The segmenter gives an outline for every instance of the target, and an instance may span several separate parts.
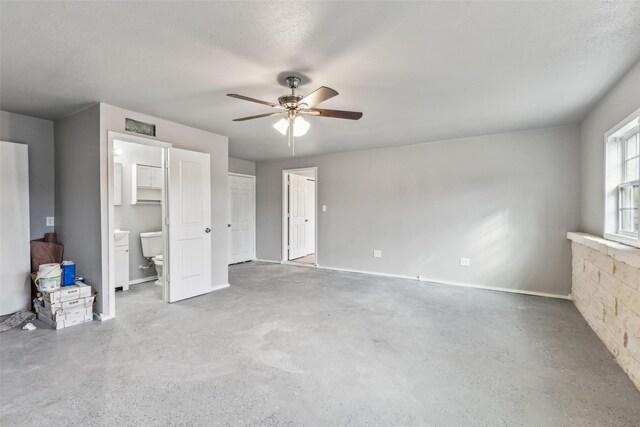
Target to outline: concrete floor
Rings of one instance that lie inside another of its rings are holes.
[[[82,325],[63,330],[11,331],[1,335],[1,425],[267,425],[271,426],[318,425],[547,425],[640,426],[640,394],[570,302],[495,292],[434,285],[413,281],[288,266],[250,263],[231,267],[231,288],[168,306],[159,300],[159,288],[151,284],[133,285],[128,293],[118,292],[117,320]]]

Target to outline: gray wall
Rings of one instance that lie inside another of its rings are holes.
[[[249,175],[255,176],[256,170],[256,166],[255,162],[246,160],[229,157],[228,166],[229,172],[234,173]]]
[[[604,176],[605,150],[604,134],[634,111],[640,107],[640,62],[638,62],[597,104],[581,123],[582,143],[581,159],[582,165],[582,231],[592,234],[602,236],[604,231]]]
[[[154,117],[126,110],[105,104],[101,104],[101,127],[100,131],[101,145],[101,161],[102,179],[107,181],[107,130],[125,133],[125,118],[130,118],[144,122],[156,124],[156,139],[173,144],[173,147],[207,153],[211,154],[211,178],[212,192],[211,196],[212,216],[212,286],[219,286],[228,283],[228,232],[227,228],[228,214],[228,138],[223,136],[197,129]],[[103,193],[102,206],[107,207],[107,194]],[[107,245],[103,244],[103,251],[107,252]]]
[[[578,229],[580,221],[580,132],[577,125],[469,138],[408,146],[257,163],[257,252],[260,259],[281,260],[282,169],[318,166],[318,206],[327,205],[327,212],[318,214],[318,262],[320,266],[429,278],[435,280],[565,295],[569,293],[571,281],[570,247],[565,232]],[[460,267],[460,257],[471,258],[471,267]],[[382,249],[382,258],[372,258],[373,249]]]
[[[54,130],[52,121],[32,117],[8,112],[0,111],[0,140],[28,145],[29,168],[30,216],[30,231],[31,239],[41,238],[45,233],[54,231],[54,227],[46,227],[46,217],[55,215],[54,201],[55,197],[54,176]]]
[[[131,205],[131,190],[132,164],[136,163],[153,166],[162,167],[162,151],[161,147],[156,147],[122,141],[114,141],[114,148],[122,151],[122,155],[114,157],[114,162],[122,163],[122,204],[114,207],[114,228],[130,231],[129,240],[129,279],[134,280],[156,275],[155,267],[140,270],[139,266],[149,264],[142,254],[142,247],[139,233],[154,231],[162,231],[162,206],[158,204],[148,204],[140,203]]]
[[[55,205],[56,229],[59,239],[65,246],[65,258],[76,262],[77,273],[83,276],[93,289],[98,292],[97,299],[100,303],[103,296],[101,285],[101,244],[100,177],[98,168],[100,159],[99,132],[100,116],[98,104],[64,119],[55,122]]]

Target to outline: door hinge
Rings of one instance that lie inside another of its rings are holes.
[[[165,160],[164,162],[164,166],[167,170],[169,168],[169,164],[168,160]]]
[[[166,217],[165,220],[165,224],[168,225],[169,225],[169,217]]]

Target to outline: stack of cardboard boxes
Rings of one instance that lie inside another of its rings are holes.
[[[55,329],[60,329],[91,321],[93,317],[93,302],[95,297],[92,293],[92,288],[81,282],[76,282],[76,284],[71,286],[66,286],[52,290],[41,290],[41,297],[34,300],[34,306],[39,320]]]

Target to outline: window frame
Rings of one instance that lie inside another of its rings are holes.
[[[624,210],[638,210],[640,206],[630,207],[623,207],[621,201],[623,189],[632,188],[638,188],[640,180],[640,173],[633,179],[627,181],[627,169],[629,161],[636,159],[640,162],[640,156],[639,147],[636,148],[636,154],[630,158],[626,155],[628,146],[627,142],[632,136],[636,136],[636,144],[639,144],[638,138],[639,130],[639,124],[635,126],[617,138],[618,149],[620,156],[619,176],[617,208],[618,212],[618,216],[617,233],[630,238],[637,239],[640,237],[640,225],[636,221],[635,232],[621,229],[622,215]]]
[[[640,206],[622,207],[622,194],[624,189],[640,187],[640,165],[633,179],[627,180],[627,166],[629,161],[637,158],[640,164],[640,108],[638,109],[605,134],[605,195],[604,238],[635,247],[640,247],[640,214],[635,225],[636,232],[621,229],[622,215],[625,210],[632,210],[637,209],[640,213]],[[632,158],[627,158],[627,140],[638,133],[637,140],[636,153]]]

